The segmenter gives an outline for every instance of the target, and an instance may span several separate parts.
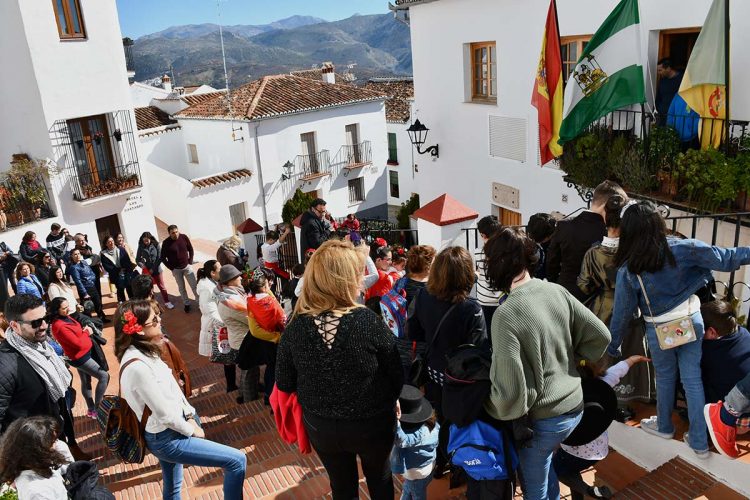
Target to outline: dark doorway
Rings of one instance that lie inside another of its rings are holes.
[[[691,53],[700,32],[700,28],[685,28],[676,30],[665,30],[660,32],[659,59],[667,57],[671,60],[673,66],[676,70],[683,71],[686,67]]]
[[[97,240],[100,245],[105,236],[109,236],[116,237],[117,234],[121,232],[119,218],[117,214],[114,214],[101,218],[95,220],[96,225],[98,240]]]

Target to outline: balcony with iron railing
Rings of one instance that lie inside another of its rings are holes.
[[[302,180],[311,180],[331,174],[331,167],[328,150],[322,150],[316,153],[305,155],[298,155],[295,159],[294,163],[296,172],[298,172]]]
[[[343,163],[343,167],[347,169],[353,169],[362,167],[367,165],[372,164],[372,153],[370,141],[364,141],[360,143],[352,145],[345,145],[341,147],[340,152]]]
[[[57,120],[50,131],[57,163],[65,170],[74,199],[80,202],[86,202],[110,195],[123,194],[142,187],[142,181],[130,113],[127,109],[111,113],[68,120]]]
[[[727,127],[726,120],[703,118],[693,115],[668,115],[660,118],[643,111],[614,111],[596,122],[577,138],[564,145],[564,151],[559,160],[561,169],[567,173],[566,179],[570,187],[575,187],[584,202],[590,203],[593,188],[605,179],[617,181],[629,192],[642,197],[650,197],[659,202],[675,204],[692,211],[706,212],[729,211],[738,208],[745,212],[746,193],[750,193],[750,137],[747,121],[730,120]]]

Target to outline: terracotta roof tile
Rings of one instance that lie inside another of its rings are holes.
[[[422,219],[438,226],[444,226],[477,218],[479,214],[475,211],[461,203],[457,200],[446,193],[435,199],[414,212],[413,217],[417,219]]]
[[[252,176],[252,172],[246,169],[241,169],[223,173],[208,177],[191,180],[192,184],[199,189],[209,187],[223,183],[233,181],[244,178],[249,178]]]
[[[386,121],[396,123],[407,123],[410,118],[410,100],[414,98],[414,87],[412,78],[375,78],[370,80],[365,84],[364,88],[382,92],[388,95],[385,105],[386,109]]]
[[[173,119],[164,111],[154,106],[149,106],[145,107],[139,107],[134,109],[137,127],[138,130],[144,130],[171,125],[177,124],[177,121]]]
[[[182,101],[191,106],[211,100],[218,96],[222,96],[227,92],[224,90],[220,90],[218,91],[199,94],[187,94],[180,97]]]
[[[291,75],[267,76],[231,91],[232,111],[230,115],[227,101],[223,93],[186,108],[174,116],[181,118],[226,119],[251,120],[299,113],[349,104],[382,100],[386,98],[385,94],[372,90],[341,84],[332,84]]]

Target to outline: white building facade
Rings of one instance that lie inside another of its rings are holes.
[[[144,181],[140,165],[126,64],[115,2],[78,0],[66,2],[50,2],[46,0],[10,0],[0,3],[0,66],[7,69],[3,92],[0,96],[0,157],[3,161],[0,170],[7,170],[12,158],[18,160],[26,158],[51,165],[49,175],[42,175],[48,194],[47,204],[40,209],[35,202],[11,203],[8,197],[3,197],[2,206],[8,221],[6,233],[0,237],[14,248],[18,243],[26,230],[36,231],[42,241],[52,222],[58,222],[70,231],[88,234],[91,245],[97,249],[103,234],[121,232],[134,244],[142,231],[154,231],[155,227],[149,194],[142,188]],[[15,190],[6,182],[4,194]],[[23,212],[25,225],[16,226]]]
[[[231,91],[231,114],[224,93],[204,100],[173,115],[174,123],[154,122],[152,128],[139,130],[141,145],[149,174],[156,216],[168,223],[175,223],[191,236],[220,241],[232,235],[236,226],[248,218],[270,226],[281,222],[283,204],[299,189],[326,200],[330,212],[337,218],[355,212],[361,217],[387,218],[386,168],[388,149],[384,106],[385,96],[376,92],[288,75],[279,75],[264,78]],[[162,107],[162,101],[154,101],[155,106]]]
[[[430,129],[426,145],[439,144],[440,157],[431,161],[417,159],[420,173],[419,192],[423,204],[447,192],[483,215],[496,214],[505,224],[522,224],[534,213],[557,211],[568,214],[584,205],[575,190],[567,186],[554,162],[541,166],[539,161],[537,110],[530,104],[549,0],[529,0],[521,4],[510,0],[417,0],[400,2],[409,8],[415,88],[415,116]],[[679,63],[704,22],[711,0],[663,0],[652,2],[640,1],[642,46],[648,100],[653,103],[657,60],[669,55]],[[617,4],[617,0],[568,0],[557,3],[564,58],[573,63],[585,43]],[[750,3],[731,2],[732,87],[731,100],[731,118],[750,120],[750,64],[742,64],[748,57],[743,48],[750,46]],[[490,56],[490,86],[475,96],[472,55],[477,48]]]

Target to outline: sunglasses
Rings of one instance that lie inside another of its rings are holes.
[[[42,318],[30,321],[22,320],[18,319],[18,323],[25,323],[29,325],[33,328],[35,329],[39,329],[45,322],[45,318]]]
[[[154,316],[154,319],[150,322],[145,323],[143,326],[148,327],[155,327],[159,325],[161,321],[160,316],[159,314],[158,314]]]

